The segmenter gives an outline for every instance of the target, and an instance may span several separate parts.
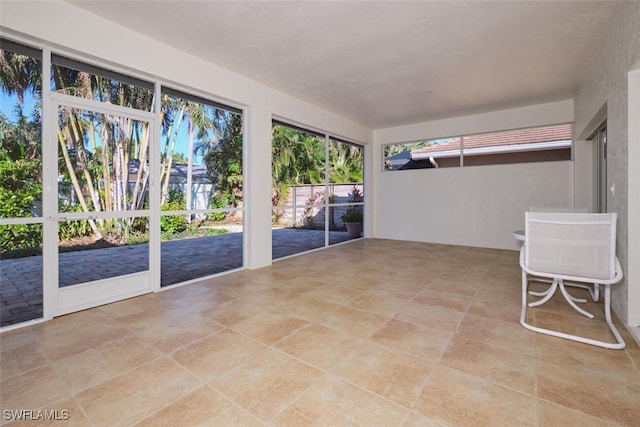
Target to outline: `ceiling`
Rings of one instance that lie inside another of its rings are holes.
[[[346,117],[373,129],[573,98],[582,75],[592,66],[592,59],[611,29],[609,23],[618,3],[606,1],[411,1],[286,1],[221,1],[69,0],[75,5],[133,30]]]

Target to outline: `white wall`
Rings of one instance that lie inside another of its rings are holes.
[[[620,260],[625,276],[621,284],[614,287],[612,302],[613,309],[623,322],[638,325],[640,321],[640,278],[638,270],[640,259],[638,248],[640,221],[640,213],[637,206],[638,179],[637,116],[630,116],[636,103],[637,89],[630,88],[630,71],[637,67],[640,55],[640,2],[620,2],[615,16],[610,23],[610,36],[604,41],[601,52],[594,52],[591,68],[579,86],[575,104],[575,125],[577,134],[584,138],[595,129],[602,106],[606,106],[608,156],[607,165],[607,176],[608,186],[615,185],[615,194],[608,193],[607,204],[609,211],[618,213],[617,255]]]
[[[628,280],[628,326],[640,327],[640,166],[640,120],[636,119],[640,117],[640,62],[634,67],[635,71],[629,72],[629,104],[628,117],[637,118],[629,121],[628,172],[629,170],[628,189],[628,201],[629,217],[628,232],[629,238],[627,274]],[[636,338],[640,344],[640,331],[636,330]]]
[[[4,36],[36,46],[52,48],[56,52],[93,64],[152,80],[157,79],[174,87],[245,109],[245,174],[247,194],[245,200],[247,229],[245,247],[245,265],[250,268],[257,268],[271,263],[271,120],[273,116],[283,117],[295,122],[308,125],[346,139],[366,143],[371,140],[371,131],[361,125],[313,105],[287,95],[194,56],[163,44],[96,16],[65,2],[55,0],[44,2],[1,2],[0,30]]]
[[[595,173],[596,168],[595,159],[595,143],[592,141],[576,141],[574,144],[573,156],[574,160],[574,202],[576,207],[584,207],[588,208],[590,212],[597,212],[595,192],[596,188]]]
[[[524,227],[524,211],[533,206],[573,207],[574,203],[574,178],[573,162],[567,161],[415,170],[382,172],[382,145],[448,136],[562,123],[573,121],[573,101],[558,102],[384,129],[374,131],[373,158],[375,217],[373,233],[375,237],[517,250],[520,245],[512,236],[512,231]]]

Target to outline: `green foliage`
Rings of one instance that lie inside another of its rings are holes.
[[[76,238],[87,236],[91,236],[93,232],[88,220],[70,220],[68,221],[61,221],[58,225],[58,238],[61,240],[72,240]],[[59,212],[64,213],[82,212],[82,208],[79,204],[73,205],[66,205],[59,202]]]
[[[215,209],[224,208],[228,206],[228,201],[225,195],[217,196],[212,198],[210,205],[211,208]],[[227,216],[227,212],[215,212],[209,214],[209,218],[214,221],[223,221]]]
[[[160,219],[161,227],[161,231],[163,235],[173,235],[185,231],[188,227],[188,222],[185,215],[162,215]],[[167,195],[165,203],[161,207],[161,211],[175,211],[184,209],[185,204],[184,195],[178,190],[170,189]]]
[[[243,173],[242,158],[243,148],[242,125],[242,115],[219,110],[216,120],[216,128],[220,136],[206,144],[200,146],[207,169],[216,179],[217,198],[227,201],[225,206],[237,207],[242,205],[243,191]]]
[[[272,129],[272,185],[276,192],[283,185],[319,184],[324,182],[325,176],[325,156],[324,139],[317,136],[284,126],[275,125]]]
[[[16,224],[14,225],[0,225],[0,250],[1,258],[15,258],[19,257],[37,255],[41,254],[42,224]]]
[[[4,114],[0,113],[0,218],[30,217],[36,215],[40,205],[42,191],[41,178],[41,151],[39,124],[37,120],[31,121],[22,115],[22,111],[19,105],[16,109],[19,119],[14,123],[10,122]],[[28,255],[40,252],[41,244],[42,228],[40,224],[32,225],[6,225],[0,226],[0,250],[4,258],[10,252]]]

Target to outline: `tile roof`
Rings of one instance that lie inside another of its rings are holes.
[[[572,140],[572,124],[564,124],[551,126],[523,129],[487,133],[464,136],[464,150],[504,146],[509,146],[551,142],[568,141]],[[460,149],[460,137],[454,137],[429,146],[411,151],[412,156],[423,157],[425,154]]]

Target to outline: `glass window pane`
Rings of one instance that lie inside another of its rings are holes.
[[[0,312],[1,326],[6,326],[30,320],[41,318],[43,313],[42,296],[43,277],[42,240],[42,224],[20,224],[18,225],[0,225],[0,240],[1,244],[0,261]]]
[[[364,147],[358,145],[330,139],[329,144],[329,183],[345,184],[347,183],[358,184],[363,183],[364,161]]]
[[[281,219],[279,223],[272,229],[272,258],[276,259],[305,252],[314,249],[325,247],[325,231],[324,222],[325,208],[321,205],[310,205],[295,209],[293,208],[277,208],[273,209],[273,216]],[[294,221],[295,217],[299,218]]]
[[[463,137],[464,166],[543,161],[562,160],[570,160],[571,156],[572,130],[572,124],[549,126],[471,135]]]
[[[274,124],[272,131],[272,220],[273,224],[272,239],[272,259],[279,258],[325,246],[325,171],[325,138],[313,132],[307,132],[301,129],[278,124]]]
[[[162,122],[161,169],[161,210],[173,213],[161,216],[161,286],[167,286],[243,267],[243,226],[242,215],[243,193],[243,153],[242,114],[221,108],[219,104],[163,87],[161,118]]]
[[[153,84],[114,72],[53,54],[50,81],[52,91],[112,104],[147,111],[151,111],[153,104]]]
[[[394,144],[384,146],[384,171],[404,170],[437,168],[442,167],[456,167],[460,166],[461,142],[461,137],[446,138],[418,141],[410,143]]]
[[[58,222],[59,278],[59,287],[63,287],[135,273],[149,271],[149,217],[131,217],[125,218],[90,220],[67,220]],[[95,234],[94,227],[100,232],[100,236]]]
[[[58,180],[60,212],[90,212],[137,210],[148,208],[149,166],[148,162],[149,148],[149,129],[148,122],[72,108],[60,107],[58,114]]]
[[[0,201],[0,218],[37,217],[42,216],[42,166],[41,119],[42,113],[41,90],[41,61],[33,57],[3,49],[0,53],[3,66],[0,81]]]
[[[170,215],[161,217],[162,230],[161,255],[161,286],[168,286],[192,280],[243,267],[243,229],[242,224],[215,224],[210,222],[205,225],[192,226],[188,224],[184,215]]]

